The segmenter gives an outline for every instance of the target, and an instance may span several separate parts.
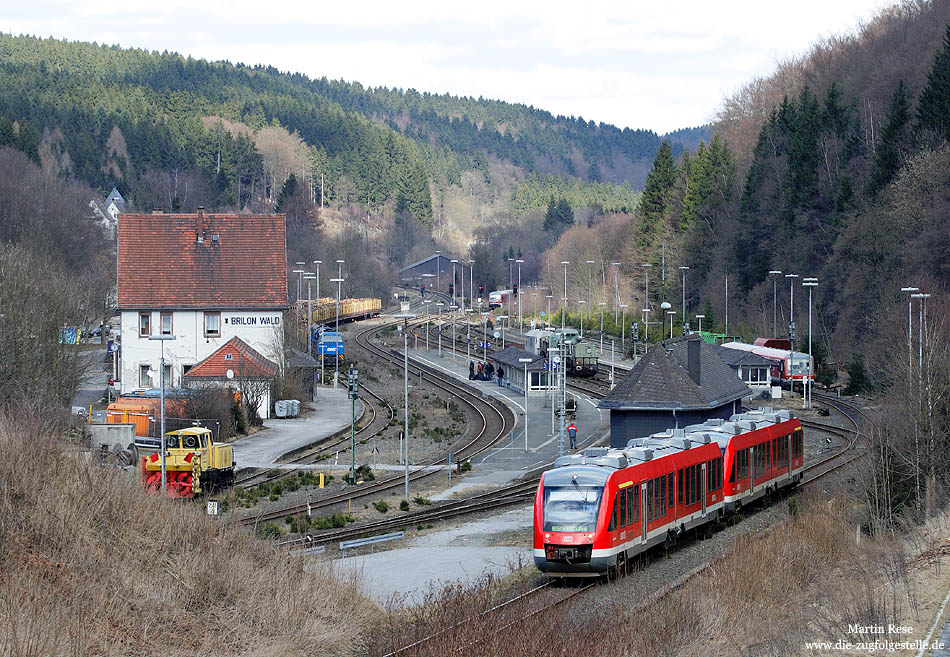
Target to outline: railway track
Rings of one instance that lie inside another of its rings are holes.
[[[443,643],[447,634],[452,634],[453,627],[438,630],[397,650],[387,653],[385,657],[407,654],[411,650],[416,654],[444,654],[443,649],[446,645],[460,651],[459,645],[473,646],[492,641],[494,637],[504,635],[510,641],[510,631],[521,624],[526,623],[539,614],[548,612],[570,601],[576,601],[594,588],[605,585],[601,582],[588,584],[559,597],[538,604],[531,601],[541,598],[542,592],[551,588],[552,580],[544,583],[487,610],[470,624],[480,627],[479,636],[472,640],[465,641],[454,635],[450,643]],[[846,445],[835,454],[807,465],[805,469],[806,476],[798,485],[803,488],[823,478],[859,458],[863,453],[858,444],[866,435],[863,425],[871,420],[864,411],[845,401],[822,395],[822,401],[838,411],[851,424],[852,428],[844,428],[817,422],[801,422],[813,429],[821,429],[846,439]],[[691,580],[713,566],[724,557],[720,556],[706,561],[668,585],[650,595],[638,605],[636,610],[641,610],[684,586]],[[509,613],[501,623],[496,622],[499,609],[506,609]]]
[[[363,404],[363,413],[359,419],[354,438],[362,442],[378,435],[387,428],[395,416],[395,408],[362,383],[360,398]],[[280,463],[305,465],[315,463],[341,451],[345,453],[350,447],[350,431],[346,429],[328,437],[325,441],[289,458]],[[293,474],[293,470],[276,470],[270,469],[259,472],[255,472],[235,481],[234,488],[245,489],[285,478]]]
[[[410,375],[418,376],[420,371],[424,372],[423,377],[425,381],[456,399],[480,419],[480,427],[470,439],[454,448],[459,461],[470,459],[491,446],[509,433],[515,422],[514,415],[507,407],[493,400],[482,398],[479,393],[431,369],[410,360]],[[328,509],[342,503],[348,503],[399,487],[405,482],[403,476],[397,475],[360,488],[351,490],[310,503],[310,510]],[[355,336],[357,344],[374,356],[397,365],[402,366],[402,358],[374,344],[370,338],[375,334],[399,323],[389,322],[363,330]],[[307,511],[308,504],[298,504],[240,519],[243,525],[249,525],[271,521]],[[435,473],[425,467],[440,464],[437,460],[410,467],[417,469],[409,475],[409,481],[417,481]]]

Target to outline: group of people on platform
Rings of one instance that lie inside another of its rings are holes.
[[[470,361],[469,368],[469,380],[490,381],[497,377],[497,382],[499,387],[503,387],[504,383],[504,371],[502,367],[497,368],[491,363],[484,364],[480,362],[476,365],[475,361]]]

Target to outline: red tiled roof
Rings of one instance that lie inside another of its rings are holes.
[[[185,374],[184,378],[204,378],[223,379],[227,378],[227,371],[232,370],[235,378],[270,378],[277,375],[277,365],[263,356],[240,338],[235,336],[206,358],[198,363]]]
[[[286,276],[286,243],[284,215],[197,214],[121,214],[118,219],[118,309],[283,309],[288,307]]]

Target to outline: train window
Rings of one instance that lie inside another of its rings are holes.
[[[628,523],[634,523],[636,516],[636,495],[638,488],[632,488],[628,490],[627,499],[627,517]]]
[[[617,529],[617,523],[619,496],[619,492],[615,497],[613,508],[612,510],[608,527],[608,531],[613,531]]]
[[[170,436],[166,436],[166,449],[177,449],[179,446],[179,439],[177,435],[172,435]]]
[[[640,519],[640,488],[638,484],[634,492],[634,521],[639,523]]]
[[[730,476],[729,483],[734,483],[736,480],[738,472],[737,473],[738,459],[738,454],[733,454],[732,466]]]
[[[655,517],[655,505],[654,480],[647,481],[647,502],[648,522],[653,520]]]
[[[666,515],[666,511],[667,505],[666,506],[667,492],[667,481],[665,476],[660,476],[660,516],[662,517]]]
[[[673,473],[669,473],[667,476],[668,503],[668,508],[673,508],[674,504],[674,477]]]
[[[624,527],[628,524],[627,503],[627,490],[623,489],[618,492],[618,502],[620,519],[619,520],[619,526]]]
[[[677,474],[677,503],[681,505],[683,504],[683,486],[684,470],[680,469]]]

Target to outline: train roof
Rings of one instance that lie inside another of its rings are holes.
[[[809,354],[801,352],[794,352],[786,350],[769,347],[758,346],[740,342],[728,342],[721,345],[724,348],[750,352],[768,358],[775,358],[788,359],[790,354],[796,359],[807,359]]]
[[[774,410],[770,407],[763,407],[748,412],[732,415],[729,420],[711,419],[703,423],[665,431],[629,440],[625,448],[620,449],[600,447],[587,449],[582,453],[559,457],[554,462],[555,469],[545,474],[545,484],[556,485],[571,473],[598,467],[604,474],[604,483],[611,471],[649,461],[704,445],[714,443],[723,449],[732,437],[793,419],[794,415],[788,410]]]

